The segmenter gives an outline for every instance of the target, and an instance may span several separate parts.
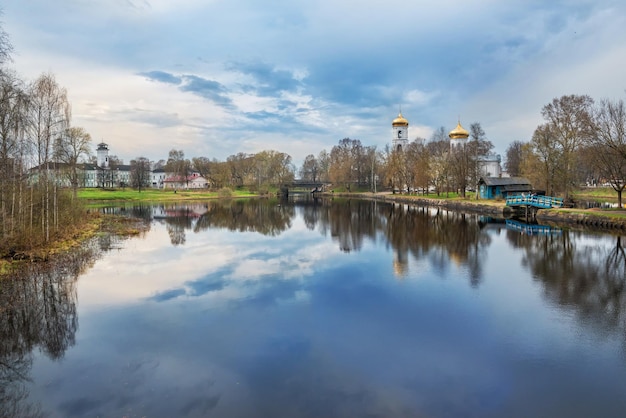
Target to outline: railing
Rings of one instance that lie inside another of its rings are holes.
[[[510,219],[506,219],[506,227],[511,230],[517,231],[524,234],[529,235],[555,235],[563,233],[560,229],[545,225],[528,224]]]
[[[541,208],[563,207],[563,199],[555,197],[531,194],[521,194],[517,195],[507,196],[506,201],[506,206],[531,206]]]

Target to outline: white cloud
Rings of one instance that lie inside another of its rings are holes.
[[[13,66],[28,81],[49,70],[69,92],[76,124],[85,127],[95,138],[109,143],[113,153],[127,160],[142,154],[152,159],[164,159],[171,148],[183,148],[187,155],[224,159],[232,153],[275,149],[290,153],[295,161],[329,148],[345,137],[358,138],[366,145],[382,147],[390,141],[390,124],[399,106],[411,124],[411,135],[427,137],[441,125],[453,129],[459,115],[464,125],[479,121],[501,154],[512,140],[528,140],[537,124],[541,107],[554,97],[566,94],[590,94],[594,98],[622,96],[625,88],[621,71],[626,62],[623,40],[626,35],[626,7],[614,0],[541,3],[482,1],[407,2],[396,0],[363,4],[352,0],[262,3],[255,2],[136,0],[97,1],[61,0],[57,2],[9,0],[4,6],[5,27],[16,49]],[[217,83],[225,89],[216,95],[180,91],[179,86],[147,80],[138,73],[160,71]],[[247,63],[248,73],[230,70],[234,63]]]

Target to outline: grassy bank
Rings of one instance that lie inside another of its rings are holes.
[[[147,189],[140,191],[129,189],[82,189],[78,191],[78,197],[89,202],[155,202],[195,200],[215,199],[225,196],[225,191],[189,190],[177,190]],[[251,197],[257,195],[247,190],[232,190],[229,194],[233,197]]]
[[[0,279],[6,274],[21,263],[26,262],[30,262],[45,261],[56,255],[70,251],[79,246],[87,240],[100,234],[112,234],[118,236],[133,236],[138,235],[145,231],[147,227],[146,224],[131,218],[113,215],[103,215],[93,211],[87,212],[81,223],[65,229],[63,234],[55,235],[50,242],[42,244],[28,250],[20,251],[10,254],[4,254],[0,256]]]
[[[588,187],[590,188],[585,188],[572,192],[572,197],[577,200],[601,201],[612,202],[617,202],[617,193],[610,187]]]

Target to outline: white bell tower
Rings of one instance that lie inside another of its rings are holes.
[[[394,151],[402,151],[406,150],[409,142],[408,137],[408,132],[409,124],[408,120],[404,118],[400,112],[397,118],[393,120],[392,125],[392,146]]]

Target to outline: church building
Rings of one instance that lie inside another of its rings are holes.
[[[408,137],[408,132],[409,124],[408,120],[403,117],[401,111],[397,117],[392,122],[392,144],[393,150],[398,151],[402,151],[406,150],[409,142]]]

